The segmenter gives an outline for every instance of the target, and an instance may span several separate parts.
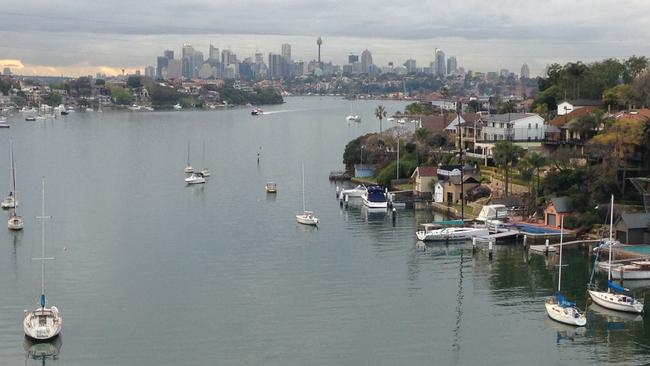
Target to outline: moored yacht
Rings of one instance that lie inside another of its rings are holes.
[[[423,230],[417,231],[415,236],[422,241],[443,241],[466,240],[476,237],[481,237],[489,235],[489,232],[487,228],[459,227],[448,227],[440,228],[440,226],[435,224],[423,224]]]
[[[367,193],[367,188],[363,185],[358,185],[354,188],[350,189],[344,189],[339,192],[339,196],[338,198],[342,200],[347,196],[348,197],[360,197],[364,194]]]
[[[201,184],[206,182],[205,178],[201,172],[193,172],[189,177],[185,178],[185,182],[189,185],[194,184]]]
[[[382,186],[375,185],[367,187],[367,191],[361,195],[363,204],[369,208],[379,208],[383,209],[388,207],[387,201],[386,194]]]

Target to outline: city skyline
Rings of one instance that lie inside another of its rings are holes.
[[[270,52],[280,53],[282,43],[292,44],[291,57],[308,62],[316,58],[315,38],[323,36],[323,61],[344,65],[350,52],[360,53],[365,49],[371,50],[375,64],[400,64],[412,58],[422,65],[433,61],[433,50],[439,48],[461,60],[465,68],[484,72],[505,68],[518,71],[523,63],[529,64],[531,76],[539,75],[547,64],[580,60],[584,62],[650,54],[650,46],[645,41],[650,33],[644,26],[650,19],[650,4],[640,1],[630,1],[626,7],[606,2],[580,0],[570,5],[579,10],[566,17],[567,7],[562,1],[552,0],[542,7],[536,2],[506,0],[498,4],[488,4],[475,0],[467,0],[440,6],[434,2],[422,4],[395,4],[385,0],[355,2],[336,8],[288,0],[271,7],[267,4],[232,4],[228,2],[196,0],[183,6],[164,0],[151,7],[149,3],[114,0],[110,4],[80,3],[74,8],[48,3],[41,0],[28,0],[7,4],[0,15],[0,67],[9,66],[17,73],[79,76],[98,72],[109,73],[144,68],[152,63],[149,58],[167,49],[178,50],[177,45],[188,41],[207,56],[209,43],[242,55],[253,55],[256,50],[266,55]],[[130,11],[117,13],[109,10],[122,6]],[[468,9],[481,17],[468,17]]]

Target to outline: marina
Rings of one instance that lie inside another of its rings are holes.
[[[340,169],[342,148],[354,137],[379,129],[372,115],[376,102],[357,102],[354,109],[365,122],[348,126],[349,103],[338,98],[288,98],[285,105],[265,107],[264,116],[252,117],[249,108],[233,108],[213,112],[183,111],[72,113],[65,119],[36,124],[17,116],[8,118],[13,128],[0,131],[2,147],[12,138],[18,163],[20,210],[26,226],[21,232],[0,231],[0,291],[5,294],[0,319],[0,360],[9,364],[42,364],[42,354],[57,355],[44,361],[49,365],[166,365],[215,363],[256,365],[443,364],[644,364],[650,342],[644,321],[588,310],[586,331],[564,328],[547,318],[543,301],[558,288],[557,256],[529,255],[523,244],[522,228],[507,227],[487,235],[499,243],[508,236],[515,245],[499,245],[489,257],[485,245],[473,251],[472,241],[418,245],[415,233],[421,224],[451,220],[430,210],[400,209],[369,209],[356,197],[342,207],[336,199],[338,182],[328,180],[330,171]],[[41,283],[40,264],[31,260],[41,256],[41,233],[35,217],[41,215],[41,176],[47,176],[47,214],[54,218],[48,230],[46,255],[57,258],[47,263],[47,301],[60,307],[66,325],[54,342],[36,344],[25,340],[21,322],[24,309],[35,303]],[[566,299],[585,309],[592,254],[569,241],[564,243],[562,291]],[[205,164],[197,160],[192,170],[209,166],[213,173],[207,184],[184,185],[189,140],[198,147],[191,154],[200,158],[198,142],[206,138]],[[319,228],[297,224],[294,216],[303,206],[303,191],[307,209],[318,213]],[[3,195],[10,191],[11,169],[0,169]],[[272,178],[282,192],[267,195],[266,185]],[[404,109],[404,102],[383,103],[391,111]],[[0,160],[8,167],[10,150],[6,147]],[[638,297],[645,293],[644,287],[632,289]],[[264,151],[258,165],[257,152]]]

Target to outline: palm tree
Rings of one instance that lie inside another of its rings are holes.
[[[540,187],[540,174],[541,170],[547,163],[546,157],[536,152],[528,152],[522,159],[526,166],[530,168],[536,179],[536,186],[535,191],[537,197]]]
[[[493,158],[495,163],[503,168],[504,172],[505,194],[506,198],[508,196],[509,174],[511,167],[515,166],[517,162],[524,152],[523,148],[514,144],[510,141],[504,140],[497,142],[493,150]]]
[[[384,106],[380,105],[376,108],[375,112],[375,116],[379,119],[380,125],[380,136],[382,133],[382,121],[387,115],[387,113]]]

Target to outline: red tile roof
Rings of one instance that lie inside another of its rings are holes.
[[[424,176],[429,177],[438,175],[437,174],[437,167],[435,166],[419,166],[417,169],[419,176]]]
[[[564,115],[558,115],[548,123],[554,126],[561,127],[567,122],[571,121],[573,119],[586,115],[591,114],[595,108],[591,106],[584,107],[580,107],[575,109],[566,116]]]

